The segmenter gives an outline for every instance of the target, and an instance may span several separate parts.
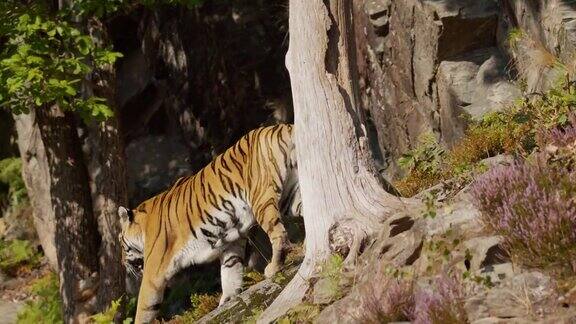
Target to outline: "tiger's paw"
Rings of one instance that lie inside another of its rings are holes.
[[[271,263],[265,267],[264,274],[266,278],[272,278],[279,270],[280,269],[278,265]]]
[[[222,297],[220,299],[218,307],[219,307],[231,300],[232,296],[226,296],[222,295]]]

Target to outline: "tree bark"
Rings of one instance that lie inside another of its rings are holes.
[[[33,212],[33,221],[44,253],[52,269],[58,273],[58,263],[55,243],[56,223],[54,211],[51,205],[50,178],[50,173],[44,145],[41,137],[39,128],[36,122],[35,112],[33,110],[28,114],[13,115],[18,138],[18,145],[23,165],[23,177],[31,204]]]
[[[128,200],[127,191],[126,170],[124,152],[124,144],[120,134],[115,92],[116,86],[116,75],[114,66],[107,66],[92,73],[86,85],[85,91],[87,95],[105,98],[109,107],[114,111],[115,115],[102,122],[91,122],[88,126],[88,134],[85,147],[85,158],[89,173],[94,215],[97,220],[102,242],[99,255],[100,270],[99,281],[100,279],[97,302],[97,310],[101,311],[110,305],[111,301],[118,299],[125,293],[125,270],[121,260],[121,247],[117,237],[121,231],[117,211],[119,206],[126,206]],[[88,33],[97,45],[104,47],[110,43],[105,26],[98,19],[91,19],[88,23]]]
[[[78,323],[87,321],[87,317],[93,313],[97,283],[98,259],[94,257],[99,250],[99,237],[96,231],[96,221],[93,214],[91,196],[88,184],[88,175],[82,156],[81,148],[76,129],[74,119],[70,113],[66,113],[56,106],[50,107],[40,107],[36,109],[36,119],[45,148],[49,173],[51,209],[55,216],[56,225],[55,239],[60,281],[60,293],[62,298],[64,319],[66,323]]]
[[[286,58],[286,63],[291,79],[295,116],[295,139],[306,236],[305,258],[298,273],[274,302],[262,315],[260,322],[270,322],[301,301],[309,285],[308,280],[315,270],[315,266],[330,254],[343,249],[330,239],[339,235],[347,245],[344,250],[349,251],[346,262],[352,262],[359,251],[363,241],[374,233],[380,221],[404,210],[413,203],[388,194],[384,189],[375,170],[367,143],[367,136],[362,122],[357,93],[358,83],[354,52],[354,35],[351,0],[291,0],[289,16],[290,45]]]

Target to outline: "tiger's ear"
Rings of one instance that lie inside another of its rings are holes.
[[[121,205],[118,209],[118,214],[120,218],[120,222],[123,228],[127,225],[133,222],[134,219],[134,215],[132,211],[122,206]]]

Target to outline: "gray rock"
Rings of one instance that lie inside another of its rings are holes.
[[[506,263],[496,264],[488,266],[483,267],[475,272],[476,275],[484,277],[488,276],[493,284],[497,285],[508,279],[513,277],[517,273],[517,269],[515,269],[512,263],[508,262]]]
[[[478,235],[482,229],[480,221],[480,213],[477,208],[474,207],[470,194],[463,192],[454,197],[454,199],[440,207],[435,218],[430,218],[426,219],[426,234],[429,236],[439,235],[449,230],[457,231],[466,237],[472,238]]]
[[[533,320],[521,319],[514,318],[510,319],[494,317],[488,317],[477,320],[470,322],[473,324],[523,324],[534,323],[534,321]]]
[[[485,305],[488,309],[490,315],[503,318],[530,318],[537,315],[542,316],[548,315],[553,311],[556,304],[557,296],[553,280],[548,276],[536,271],[520,273],[503,282],[498,286],[488,290],[485,300]]]
[[[510,81],[506,69],[506,61],[496,48],[489,48],[475,51],[453,61],[444,61],[439,66],[437,75],[439,111],[441,123],[442,141],[449,146],[457,142],[464,134],[469,119],[480,120],[485,114],[495,111],[500,111],[522,95],[521,90]]]
[[[0,300],[0,324],[12,324],[17,322],[17,317],[18,313],[25,304],[21,302],[15,302]]]
[[[498,236],[489,236],[485,237],[478,237],[472,238],[463,242],[464,248],[468,250],[471,256],[469,268],[470,271],[476,271],[483,267],[492,266],[495,264],[504,262],[502,257],[497,254],[502,251],[499,248],[502,238]]]
[[[492,168],[500,166],[508,166],[514,163],[514,158],[510,155],[501,154],[496,156],[485,159],[479,162],[489,168]]]
[[[367,0],[365,3],[365,9],[366,13],[370,16],[371,19],[375,19],[387,14],[387,12],[389,9],[390,4],[391,0]]]
[[[464,107],[469,106],[473,101],[474,93],[476,89],[475,84],[475,78],[478,72],[479,66],[475,63],[471,61],[444,61],[439,65],[437,77],[438,89],[439,115],[440,113],[442,141],[450,145],[455,142],[464,135],[465,127],[467,123],[466,113]]]
[[[468,316],[468,318],[472,323],[479,319],[483,319],[490,316],[488,307],[485,305],[485,301],[486,295],[484,291],[483,293],[475,295],[467,299],[465,303],[464,307]]]
[[[555,55],[563,59],[570,58],[576,49],[576,8],[568,1],[548,1],[542,2],[540,6],[535,6],[529,1],[521,1],[507,0],[513,14],[521,29],[529,34],[535,39],[541,42]]]
[[[467,107],[465,107],[465,111],[474,119],[479,120],[487,113],[501,110],[522,96],[521,90],[508,79],[506,70],[507,66],[506,60],[497,52],[493,52],[490,57],[481,65],[476,76],[475,81],[476,90],[474,94],[473,103]]]

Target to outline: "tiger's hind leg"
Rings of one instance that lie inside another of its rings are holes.
[[[278,208],[278,197],[276,199],[270,198],[262,208],[255,208],[255,215],[256,219],[262,228],[267,234],[272,246],[272,255],[270,263],[266,266],[264,274],[268,279],[279,271],[283,264],[287,248],[288,248],[288,236],[284,226],[281,221],[280,214]],[[274,196],[279,196],[275,193],[273,193]]]
[[[245,253],[246,239],[241,239],[228,245],[226,249],[223,252],[220,258],[221,262],[221,275],[222,295],[219,304],[220,307],[241,291],[244,268],[244,260],[243,258]]]

